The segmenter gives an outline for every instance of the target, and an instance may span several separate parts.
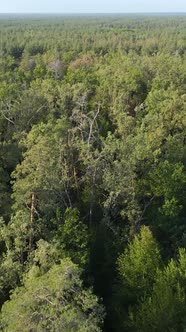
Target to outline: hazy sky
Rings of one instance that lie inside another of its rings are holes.
[[[186,12],[186,0],[0,0],[0,13],[28,13],[58,13],[102,13],[115,12],[113,13],[126,12]]]

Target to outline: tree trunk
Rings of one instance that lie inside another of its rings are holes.
[[[32,193],[31,198],[31,209],[30,220],[29,239],[29,251],[30,253],[33,249],[33,232],[34,218],[36,207],[36,197],[35,193]]]

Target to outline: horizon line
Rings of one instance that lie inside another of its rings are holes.
[[[97,15],[104,14],[115,14],[119,15],[134,14],[186,14],[186,11],[151,11],[153,12],[145,11],[138,11],[136,12],[0,12],[0,15],[6,15],[15,14],[17,15],[22,14],[31,15],[35,14],[42,15],[64,15],[86,15],[99,14]]]

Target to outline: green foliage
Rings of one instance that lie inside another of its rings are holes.
[[[155,277],[156,271],[159,266],[161,261],[160,252],[157,244],[151,232],[148,227],[143,226],[140,231],[140,235],[135,235],[134,239],[129,244],[124,253],[119,257],[118,262],[118,267],[120,276],[123,283],[123,287],[128,287],[129,291],[133,292],[134,295],[138,298],[146,292],[148,293],[152,286]]]
[[[51,123],[47,125],[41,124],[33,128],[29,133],[24,143],[27,149],[24,155],[24,159],[21,164],[17,166],[16,171],[12,174],[16,180],[14,186],[15,209],[28,209],[31,205],[31,197],[33,192],[37,198],[37,203],[38,213],[46,214],[55,210],[56,205],[58,204],[59,198],[63,200],[63,195],[65,195],[63,204],[69,204],[64,200],[68,199],[68,194],[63,193],[65,190],[64,185],[68,186],[68,180],[69,182],[67,165],[63,164],[63,160],[65,151],[65,143],[63,135],[66,127],[65,120],[63,118],[57,122],[55,126]]]
[[[136,316],[131,317],[134,323],[134,330],[139,331],[184,331],[186,326],[185,315],[185,307],[186,303],[185,290],[185,271],[186,253],[183,248],[179,253],[178,261],[171,260],[167,267],[165,267],[163,271],[158,271],[153,287],[152,294],[148,297],[144,298],[144,302],[140,305],[138,310]]]
[[[79,213],[77,209],[66,209],[64,216],[64,220],[60,220],[61,224],[59,224],[57,231],[57,239],[61,246],[62,250],[68,258],[69,256],[73,262],[81,266],[83,266],[88,263],[89,257],[89,251],[88,247],[89,243],[89,235],[88,228],[79,218]]]
[[[75,293],[67,290],[71,280],[65,273],[65,265],[70,267],[76,280],[80,280],[77,264],[82,268],[85,284],[93,286],[96,293],[103,298],[107,310],[104,331],[184,331],[185,279],[185,252],[180,250],[179,261],[174,260],[180,246],[186,248],[186,190],[186,144],[186,79],[186,25],[185,16],[141,16],[130,17],[118,15],[85,17],[21,17],[0,17],[1,42],[0,47],[0,291],[0,303],[3,307],[2,322],[5,331],[34,330],[39,329],[45,331],[101,331],[94,314],[98,299],[91,292],[82,289],[82,283],[78,281],[79,303]],[[83,309],[83,298],[91,305]],[[21,317],[16,314],[16,306],[19,310]],[[66,286],[67,292],[63,289],[62,280]],[[89,320],[93,313],[95,320]],[[64,305],[57,306],[58,301]]]
[[[38,265],[39,267],[39,274],[43,274],[47,272],[54,264],[59,263],[60,259],[63,255],[63,253],[60,249],[59,244],[53,241],[52,243],[46,241],[42,239],[40,239],[37,243],[37,247],[31,255],[30,254],[30,258],[29,265],[30,269],[28,273],[28,276],[37,270]]]
[[[119,330],[126,331],[133,331],[133,326],[131,329],[130,312],[135,312],[137,304],[141,301],[141,299],[151,294],[155,278],[156,280],[157,269],[161,266],[162,262],[159,248],[157,243],[148,227],[142,226],[139,234],[135,235],[123,252],[119,257],[117,261],[117,266],[119,274],[119,278],[113,289],[113,301],[111,305],[112,315],[113,319],[110,323],[114,330],[119,331]]]
[[[11,296],[11,300],[6,302],[2,309],[1,322],[1,327],[2,331],[27,331],[60,331],[62,330],[68,332],[75,330],[85,332],[85,331],[98,332],[103,322],[104,314],[104,308],[99,304],[96,296],[92,294],[92,291],[83,289],[82,282],[80,278],[80,272],[77,266],[71,263],[70,260],[62,260],[60,265],[55,265],[45,274],[41,276],[31,275],[26,279],[23,287],[17,288]]]

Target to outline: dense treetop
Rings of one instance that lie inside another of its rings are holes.
[[[186,290],[185,286],[186,266],[186,171],[186,16],[129,15],[49,16],[2,16],[0,20],[0,293],[1,312],[0,323],[1,331],[40,331],[87,332],[112,331],[116,332],[185,331]]]

